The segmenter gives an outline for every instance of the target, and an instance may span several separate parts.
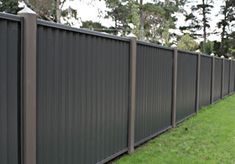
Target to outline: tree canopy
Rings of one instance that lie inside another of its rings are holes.
[[[223,0],[217,15],[220,15],[221,19],[211,20],[210,17],[213,6],[216,0],[193,0],[195,3],[191,3],[192,0],[154,0],[150,1],[140,0],[90,0],[90,2],[100,1],[104,1],[107,9],[104,12],[103,20],[108,18],[113,21],[113,26],[107,27],[99,22],[90,20],[86,22],[79,18],[78,11],[71,7],[64,8],[64,3],[70,3],[70,0],[18,0],[25,2],[27,6],[33,9],[41,19],[72,25],[77,21],[81,21],[82,23],[81,28],[85,28],[91,30],[108,33],[116,35],[126,36],[131,33],[137,36],[137,38],[145,41],[163,45],[169,47],[176,44],[181,49],[193,51],[198,50],[207,54],[214,53],[219,56],[223,55],[227,57],[235,54],[235,44],[234,46],[235,35],[234,31],[235,25],[235,0]],[[17,0],[0,0],[0,11],[15,14],[20,10]],[[178,27],[177,22],[179,18],[177,14],[181,13],[183,13],[185,20],[185,24]],[[215,41],[208,39],[213,34],[217,34],[222,39]],[[211,21],[217,21],[217,27],[212,34],[211,30]],[[86,0],[76,0],[80,2]],[[191,10],[186,10],[189,6]],[[181,33],[177,32],[181,29]]]

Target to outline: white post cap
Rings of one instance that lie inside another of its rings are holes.
[[[26,5],[25,5],[23,9],[18,12],[18,14],[36,14],[36,12],[35,12]]]

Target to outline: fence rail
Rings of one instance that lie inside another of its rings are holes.
[[[78,164],[105,163],[126,152],[132,153],[135,147],[163,132],[173,127],[177,124],[197,113],[199,109],[212,103],[234,92],[235,88],[235,61],[231,60],[168,48],[127,38],[118,37],[69,27],[39,20],[26,14],[22,17],[5,14],[0,14],[0,118],[0,164]],[[34,41],[36,50],[28,53],[33,44],[29,42],[29,38]],[[28,25],[35,26],[36,33],[29,35],[29,30],[33,30]],[[36,57],[36,65],[30,65],[32,57]],[[36,102],[28,102],[31,95],[35,96]],[[28,112],[37,118],[30,120]],[[31,108],[24,103],[31,103]],[[35,66],[35,70],[28,69]]]

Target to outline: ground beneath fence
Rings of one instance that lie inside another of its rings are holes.
[[[199,114],[182,123],[178,127],[167,132],[152,140],[136,149],[135,153],[132,155],[125,155],[119,159],[112,162],[118,164],[160,164],[165,163],[176,164],[181,163],[185,164],[200,163],[235,163],[235,94],[220,101],[215,104],[200,110]]]

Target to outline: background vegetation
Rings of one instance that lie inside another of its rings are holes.
[[[107,10],[103,19],[111,18],[114,22],[114,26],[106,27],[99,22],[88,21],[82,22],[81,28],[86,28],[92,30],[109,33],[116,35],[126,36],[131,33],[136,35],[138,39],[166,46],[178,46],[180,49],[192,51],[200,51],[206,54],[214,53],[218,56],[223,56],[228,57],[235,56],[235,6],[235,0],[221,0],[224,1],[217,14],[222,16],[222,19],[210,20],[211,9],[217,4],[212,0],[195,0],[190,10],[186,10],[186,6],[190,5],[192,0],[153,0],[147,3],[142,0],[103,0],[105,2]],[[17,4],[22,1],[37,13],[39,17],[43,19],[60,23],[61,21],[68,25],[73,25],[74,21],[79,21],[79,16],[77,11],[70,7],[68,8],[63,8],[64,5],[68,0],[0,0],[0,11],[16,14],[20,9]],[[177,17],[177,13],[183,13],[187,24],[176,28]],[[217,21],[217,29],[213,33],[207,32],[210,27],[211,21]],[[212,41],[208,40],[209,36],[216,33],[221,37],[220,41]],[[181,34],[176,33],[177,29],[181,31]],[[91,2],[102,0],[89,0]],[[84,0],[76,0],[79,1],[86,1]]]

